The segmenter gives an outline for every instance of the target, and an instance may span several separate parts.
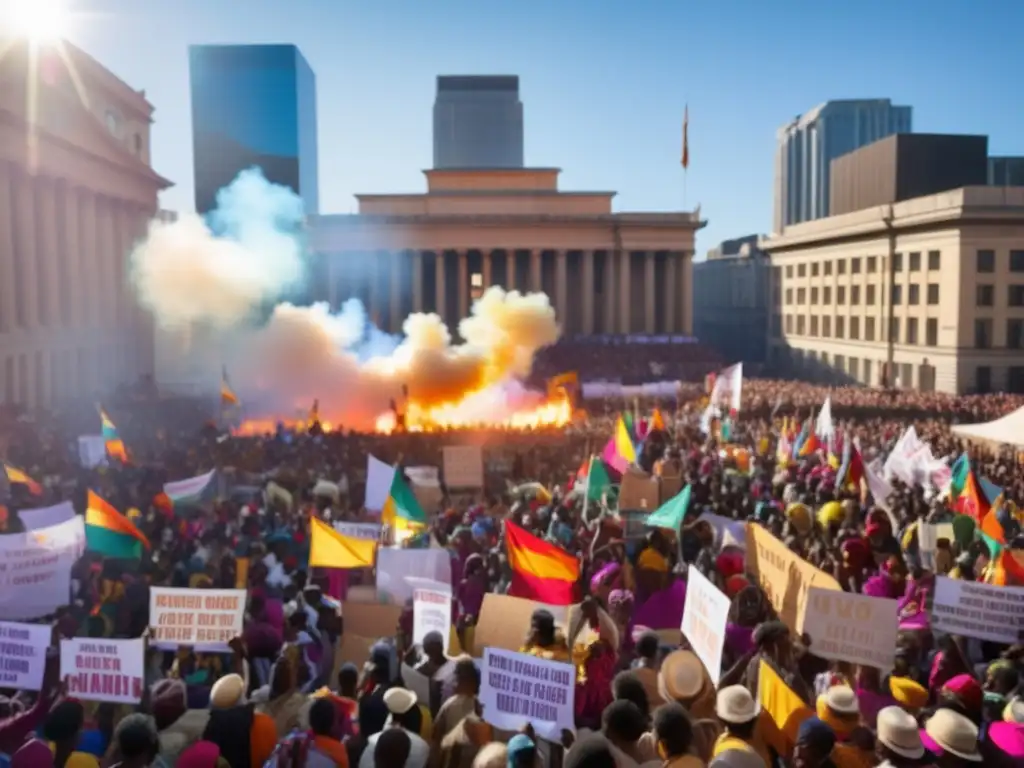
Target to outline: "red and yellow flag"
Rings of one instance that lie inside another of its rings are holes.
[[[508,594],[552,605],[569,605],[576,601],[577,584],[579,577],[579,564],[576,558],[552,544],[544,541],[512,523],[505,521],[505,534],[509,563],[512,569],[512,580]]]
[[[3,464],[8,482],[12,484],[18,484],[26,486],[30,493],[34,495],[39,496],[43,494],[42,486],[30,477],[25,472],[7,464]]]
[[[123,515],[107,501],[91,490],[87,494],[87,508],[85,518],[86,526],[131,538],[141,543],[145,548],[150,549],[151,545],[146,537],[127,517]]]
[[[990,504],[979,484],[972,469],[968,473],[963,489],[956,501],[956,510],[961,514],[970,515],[978,525],[982,524],[991,509]]]

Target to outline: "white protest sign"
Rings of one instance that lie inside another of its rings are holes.
[[[113,639],[76,638],[61,641],[60,672],[62,679],[67,680],[69,695],[84,700],[130,704],[140,702],[144,688],[144,644],[142,639]]]
[[[443,468],[445,485],[449,488],[483,488],[484,480],[482,450],[480,446],[470,445],[444,446],[443,451]]]
[[[50,614],[70,602],[71,568],[85,549],[84,518],[76,517],[61,524],[19,534],[0,536],[0,617],[12,620],[36,618]]]
[[[368,454],[367,461],[367,471],[364,507],[369,511],[380,512],[383,508],[389,496],[392,483],[394,479],[395,467],[379,460]]]
[[[41,508],[19,510],[18,515],[22,522],[25,529],[31,531],[58,525],[73,519],[75,515],[74,507],[69,500],[53,506]]]
[[[210,590],[152,587],[150,591],[151,646],[167,649],[172,649],[181,646],[190,646],[199,651],[227,651],[229,641],[242,633],[246,596],[246,590]]]
[[[691,564],[688,571],[685,602],[681,626],[682,632],[705,667],[713,684],[717,685],[721,672],[721,666],[725,635],[731,602],[718,588]]]
[[[450,585],[426,579],[408,578],[407,580],[413,588],[413,642],[420,645],[429,632],[438,632],[442,636],[445,655],[448,653],[451,629],[452,590]]]
[[[396,604],[403,604],[413,597],[413,587],[410,578],[428,579],[446,584],[451,584],[451,557],[446,549],[409,549],[390,547],[379,547],[377,554],[377,593],[389,602]]]
[[[889,670],[894,663],[898,628],[898,601],[812,587],[808,591],[803,631],[811,637],[811,652],[824,659],[842,661]]]
[[[937,550],[938,539],[946,539],[951,543],[956,541],[952,523],[940,523],[932,524],[923,522],[918,524],[918,541],[919,555],[922,567],[935,572],[935,557]]]
[[[575,668],[570,664],[545,660],[526,654],[488,647],[484,651],[479,699],[482,705],[484,720],[493,726],[502,730],[517,731],[529,721],[537,735],[556,743],[560,742],[562,730],[574,730]]]
[[[46,625],[0,622],[0,687],[13,689],[37,691],[41,690],[46,664],[46,652],[51,643],[52,626]]]
[[[932,620],[934,628],[940,631],[998,643],[1015,644],[1024,640],[1024,588],[961,581],[939,576],[936,580],[936,585],[932,610]]]
[[[78,441],[77,446],[80,465],[90,470],[104,463],[107,457],[106,452],[106,442],[102,435],[83,435],[78,437]]]
[[[376,541],[380,539],[382,529],[382,525],[377,523],[355,523],[343,521],[338,521],[333,523],[333,527],[338,533],[351,538]]]

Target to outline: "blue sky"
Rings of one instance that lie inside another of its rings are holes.
[[[666,0],[362,0],[69,0],[77,11],[69,37],[134,87],[144,89],[156,108],[152,155],[157,170],[177,184],[163,199],[165,207],[184,211],[193,207],[187,45],[194,43],[290,42],[298,45],[317,74],[321,212],[354,212],[354,193],[421,191],[432,158],[431,111],[437,74],[518,74],[524,103],[527,164],[562,167],[562,189],[618,190],[617,210],[668,210],[699,205],[710,225],[699,234],[699,254],[724,238],[766,230],[771,224],[774,130],[792,117],[829,98],[887,98],[913,106],[916,131],[989,134],[991,154],[1024,154],[1019,74],[1024,70],[1024,4],[1010,0],[712,1]],[[683,108],[690,108],[690,168],[685,186],[679,162]]]

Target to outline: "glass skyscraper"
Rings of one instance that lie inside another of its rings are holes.
[[[190,47],[190,70],[196,211],[204,214],[215,208],[217,192],[232,182],[240,171],[258,166],[269,181],[292,188],[303,200],[307,214],[318,213],[317,128],[316,86],[314,73],[295,45],[199,45]]]
[[[433,118],[434,169],[480,168],[522,168],[524,164],[523,105],[519,98],[519,80],[517,76],[438,76]]]
[[[830,216],[830,163],[833,159],[893,134],[912,132],[912,107],[896,106],[888,99],[867,100],[839,100],[823,103],[779,129],[777,136],[774,200],[774,232],[779,233],[785,227]]]

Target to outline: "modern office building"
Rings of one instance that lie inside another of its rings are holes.
[[[835,158],[894,133],[910,133],[912,129],[912,109],[908,106],[894,106],[889,99],[841,100],[823,103],[779,129],[777,133],[773,231],[777,233],[787,226],[830,216],[830,163]]]
[[[240,171],[257,166],[270,182],[289,187],[303,199],[307,213],[314,214],[319,211],[316,84],[314,73],[296,45],[199,45],[190,47],[190,70],[196,211],[204,214],[216,207],[217,192],[232,182]]]
[[[1007,156],[997,157],[988,157],[988,184],[998,186],[1024,186],[1024,156]]]
[[[157,210],[158,193],[171,185],[154,171],[150,163],[150,133],[154,109],[142,93],[130,87],[90,56],[66,41],[32,52],[28,43],[13,44],[0,59],[0,255],[0,401],[30,408],[49,408],[67,401],[102,397],[116,387],[153,373],[153,330],[151,318],[137,303],[128,276],[128,256]]]
[[[519,97],[519,80],[517,76],[438,76],[433,118],[434,169],[501,168],[520,168],[524,167],[523,107]]]
[[[718,246],[708,251],[705,260],[693,264],[693,330],[698,339],[718,351],[724,359],[759,365],[766,361],[769,318],[769,303],[771,270],[768,255],[758,247],[759,235],[748,236],[724,241]]]

